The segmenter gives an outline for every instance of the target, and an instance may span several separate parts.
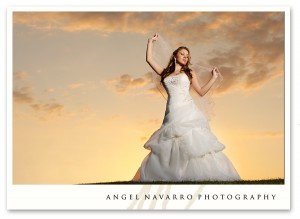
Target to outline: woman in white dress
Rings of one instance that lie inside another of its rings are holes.
[[[206,117],[195,104],[190,94],[189,90],[190,86],[200,95],[199,99],[208,92],[219,76],[219,72],[216,67],[212,69],[212,75],[210,79],[204,86],[200,86],[195,72],[189,68],[190,60],[190,53],[188,48],[184,47],[180,47],[174,51],[169,63],[165,69],[155,62],[153,58],[153,43],[159,38],[157,33],[153,37],[149,38],[147,47],[146,58],[147,62],[156,73],[161,77],[161,81],[168,94],[167,104],[164,118],[161,128],[155,131],[143,147],[151,151],[143,161],[132,181],[231,181],[240,180],[240,177],[229,159],[224,155],[222,151],[225,147],[216,137],[211,131]]]

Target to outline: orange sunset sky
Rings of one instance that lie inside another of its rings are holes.
[[[214,94],[214,116],[211,121],[211,128],[221,142],[227,146],[224,152],[230,159],[243,179],[284,178],[284,12],[279,12],[37,12],[13,12],[13,184],[72,184],[131,180],[148,151],[142,147],[154,131],[160,128],[164,114],[166,102],[154,88],[150,75],[152,70],[145,61],[147,39],[156,32],[169,41],[174,49],[181,45],[185,45],[190,49],[193,63],[200,61],[208,66],[218,66],[224,78],[223,83]]]

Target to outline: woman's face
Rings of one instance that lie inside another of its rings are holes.
[[[177,62],[183,65],[186,65],[189,59],[189,53],[186,49],[183,49],[179,50],[176,56],[176,58]]]

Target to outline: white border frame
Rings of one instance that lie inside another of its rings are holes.
[[[132,6],[128,7],[116,6],[114,7],[16,7],[8,8],[7,13],[7,126],[7,209],[72,209],[76,210],[85,209],[95,210],[98,209],[107,210],[112,209],[116,210],[135,209],[172,209],[176,210],[190,209],[239,210],[259,209],[262,210],[290,210],[290,157],[290,8],[286,7],[182,7],[176,6],[156,7],[152,6],[144,7]],[[81,11],[145,11],[179,11],[199,11],[248,12],[253,11],[257,12],[262,11],[280,11],[285,12],[285,113],[285,137],[284,141],[285,147],[285,185],[12,185],[12,126],[12,58],[12,32],[13,28],[12,17],[13,12],[20,11],[68,11],[72,12]],[[142,200],[142,193],[149,194],[153,197],[158,191],[163,195],[169,190],[178,197],[182,194],[186,197],[191,193],[195,199],[191,200],[176,200],[162,201]],[[127,194],[127,200],[106,200],[107,195],[114,194]],[[130,193],[135,197],[137,193],[141,200],[128,200]],[[211,196],[209,200],[197,199],[198,194],[203,196],[207,195]],[[239,194],[241,199],[237,201],[234,197]],[[216,200],[212,199],[214,194],[219,195]],[[268,200],[263,200],[263,194],[268,196]],[[247,195],[248,200],[243,200],[244,195]],[[257,200],[259,194],[262,196],[261,200]],[[228,200],[228,196],[232,195],[232,200]],[[255,200],[249,200],[252,194]],[[275,194],[275,200],[272,199],[272,194]],[[225,198],[221,199],[223,193]]]

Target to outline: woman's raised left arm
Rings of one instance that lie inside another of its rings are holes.
[[[193,75],[192,82],[192,86],[197,93],[201,96],[204,96],[210,89],[215,82],[216,80],[219,76],[219,71],[215,66],[212,71],[212,76],[208,82],[205,85],[201,87],[198,80],[195,72],[191,71],[192,77]]]

